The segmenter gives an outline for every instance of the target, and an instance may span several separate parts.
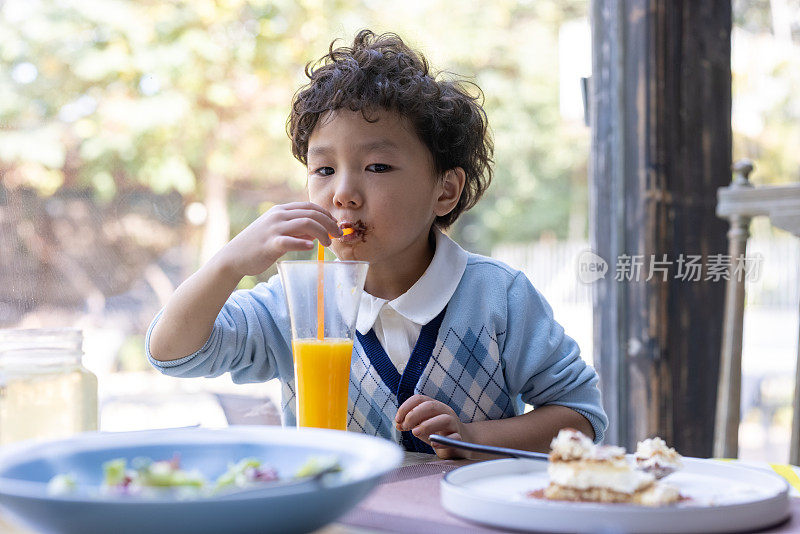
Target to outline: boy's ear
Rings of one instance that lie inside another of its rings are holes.
[[[444,172],[441,179],[441,190],[436,202],[434,210],[437,216],[443,216],[451,212],[456,206],[459,200],[465,184],[465,171],[460,167],[455,167]]]

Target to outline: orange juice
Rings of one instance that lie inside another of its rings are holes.
[[[326,338],[322,340],[314,339],[297,339],[292,341],[293,349],[298,406],[298,426],[346,430],[349,380],[353,341],[348,339]]]

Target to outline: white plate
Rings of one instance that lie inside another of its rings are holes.
[[[579,532],[617,531],[646,533],[715,532],[748,531],[777,524],[789,516],[788,483],[776,474],[752,468],[710,460],[683,458],[684,468],[667,478],[666,482],[679,488],[682,495],[692,500],[675,505],[663,507],[646,507],[633,505],[563,502],[526,497],[528,492],[546,487],[548,483],[547,462],[515,459],[489,461],[463,467],[448,473],[441,483],[442,506],[448,511],[463,518],[488,525],[530,531]]]

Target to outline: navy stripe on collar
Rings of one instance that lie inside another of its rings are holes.
[[[386,384],[390,391],[396,395],[401,381],[401,376],[381,345],[373,329],[370,329],[364,336],[357,331],[355,332],[370,362],[377,372],[382,381]]]
[[[437,339],[439,330],[447,308],[446,306],[432,321],[422,327],[419,337],[416,343],[409,360],[400,379],[399,387],[397,391],[398,405],[400,405],[414,394],[414,389],[419,380],[424,369],[427,365],[430,358]]]

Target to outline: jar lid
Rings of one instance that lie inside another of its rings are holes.
[[[82,344],[82,330],[74,328],[59,328],[55,329],[0,329],[0,352],[21,350],[40,349],[75,351],[80,351]]]

